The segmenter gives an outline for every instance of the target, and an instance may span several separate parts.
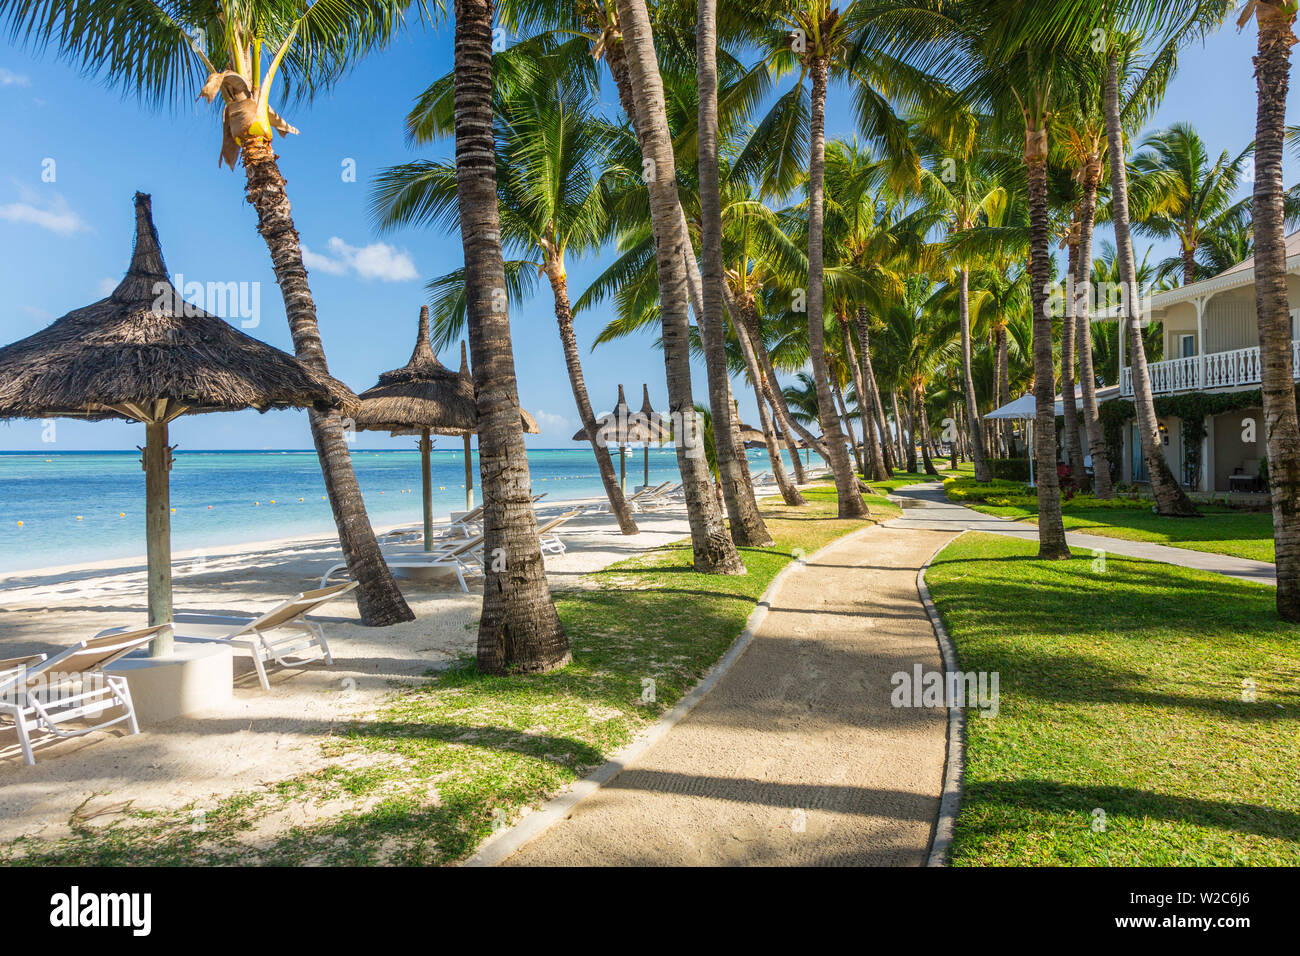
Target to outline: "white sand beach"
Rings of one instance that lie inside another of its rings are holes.
[[[119,818],[117,811],[211,806],[224,795],[269,785],[327,765],[322,745],[337,727],[373,709],[397,683],[417,681],[433,667],[474,651],[481,597],[474,587],[465,595],[450,576],[433,581],[403,579],[402,588],[417,620],[379,630],[360,626],[351,598],[329,605],[316,618],[324,625],[335,663],[270,670],[271,692],[261,691],[248,656],[235,655],[234,707],[148,726],[136,737],[117,728],[41,747],[34,767],[23,765],[13,733],[0,733],[0,844],[24,836],[54,839],[69,833],[73,814],[101,825]],[[144,562],[139,559],[17,573],[0,582],[0,659],[41,651],[50,653],[112,626],[142,626],[146,615]],[[337,540],[320,536],[212,551],[202,563],[176,564],[174,585],[176,610],[251,614],[265,610],[298,592],[315,587],[323,570],[340,559]],[[545,559],[553,588],[582,587],[584,575],[639,552],[682,538],[689,531],[683,507],[637,515],[640,535],[623,537],[609,514],[587,514],[564,526],[566,554]],[[259,837],[330,814],[331,808],[296,803],[258,828]],[[539,505],[541,519],[559,514],[577,502]],[[360,755],[330,761],[368,759]]]

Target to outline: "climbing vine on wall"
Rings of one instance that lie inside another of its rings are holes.
[[[1154,397],[1154,407],[1158,417],[1178,417],[1182,422],[1188,469],[1194,474],[1199,473],[1201,443],[1207,433],[1207,421],[1216,416],[1243,409],[1262,407],[1262,392],[1258,389],[1250,391],[1219,393],[1195,392]],[[1099,405],[1099,414],[1111,462],[1116,464],[1122,460],[1123,426],[1135,417],[1134,404],[1128,399],[1115,399]],[[1300,400],[1300,386],[1297,386],[1297,399]]]

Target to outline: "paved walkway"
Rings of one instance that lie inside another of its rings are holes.
[[[940,651],[916,590],[917,570],[952,534],[878,526],[829,547],[803,571],[788,575],[746,651],[689,715],[611,781],[575,807],[572,813],[505,861],[514,865],[924,865],[938,813],[946,748],[946,710],[891,707],[891,676],[920,664],[928,671],[941,669]]]
[[[936,482],[907,486],[896,490],[891,496],[904,504],[904,516],[888,522],[887,526],[917,530],[935,530],[955,533],[965,530],[1002,534],[1027,540],[1037,540],[1038,530],[1035,524],[988,515],[946,500],[941,483]],[[1276,586],[1276,569],[1274,564],[1218,554],[1105,536],[1067,532],[1067,542],[1074,547],[1149,560],[1217,573],[1245,580]]]

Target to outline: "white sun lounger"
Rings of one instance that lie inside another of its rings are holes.
[[[173,629],[175,640],[182,642],[222,644],[248,650],[252,658],[262,690],[270,690],[265,663],[273,662],[283,667],[299,666],[319,659],[332,666],[333,660],[321,624],[306,619],[306,615],[356,588],[356,582],[347,582],[334,586],[300,593],[258,617],[196,613],[181,613],[174,616]]]
[[[458,537],[470,537],[479,532],[478,524],[485,506],[480,505],[445,526],[434,527],[433,539],[440,539]],[[423,537],[423,525],[394,529],[379,536],[380,545],[385,545]]]
[[[562,555],[566,553],[566,548],[556,531],[561,526],[584,512],[584,508],[580,507],[574,510],[551,519],[538,527],[539,543],[543,554],[553,554]]]
[[[665,482],[657,488],[652,490],[637,502],[639,510],[646,511],[656,511],[679,503],[678,496],[682,490],[683,486],[680,482],[673,486],[671,482]]]
[[[639,512],[652,503],[671,485],[671,481],[666,481],[653,488],[644,488],[625,498],[625,502],[633,513]],[[612,513],[612,508],[607,500],[597,510],[604,513]]]
[[[390,570],[424,570],[447,569],[455,573],[462,591],[468,593],[467,575],[474,576],[483,574],[482,563],[483,536],[479,534],[467,539],[450,541],[435,550],[427,551],[413,549],[385,552],[384,559]],[[332,566],[321,576],[321,586],[325,587],[330,577],[340,572],[348,572],[345,561]]]
[[[482,533],[482,514],[485,506],[480,505],[444,526],[435,526],[433,534],[433,540],[468,538]],[[422,540],[424,531],[423,524],[393,529],[377,537],[381,547]],[[531,497],[534,505],[548,493],[544,492]]]
[[[25,764],[34,765],[33,738],[35,734],[47,735],[41,739],[75,737],[125,722],[131,734],[139,734],[139,728],[126,679],[122,676],[105,674],[103,668],[131,652],[148,644],[167,624],[141,629],[129,630],[81,641],[52,657],[42,654],[0,661],[0,716],[15,726]],[[120,715],[86,726],[80,722],[120,707]]]

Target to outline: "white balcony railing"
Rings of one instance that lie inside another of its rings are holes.
[[[1259,347],[1188,357],[1148,364],[1152,394],[1165,394],[1202,389],[1215,389],[1259,385],[1261,381],[1261,364]],[[1126,367],[1121,370],[1121,394],[1128,397],[1133,394],[1132,368]],[[1294,377],[1300,382],[1300,340],[1292,341],[1292,364]],[[1205,362],[1202,382],[1202,358]]]

